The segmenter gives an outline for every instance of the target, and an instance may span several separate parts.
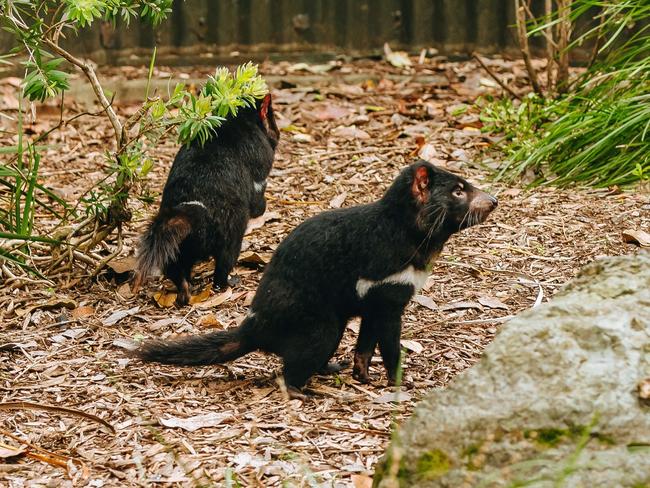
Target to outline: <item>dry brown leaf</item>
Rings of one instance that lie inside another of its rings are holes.
[[[111,268],[116,274],[121,274],[125,273],[130,272],[136,269],[137,261],[135,257],[127,257],[122,259],[116,260],[112,260],[107,263],[107,266]]]
[[[379,396],[373,399],[373,403],[377,403],[379,404],[395,402],[397,403],[405,401],[409,401],[412,397],[409,393],[402,391],[396,392],[390,391]]]
[[[431,298],[424,295],[422,295],[418,294],[413,297],[412,300],[420,305],[430,309],[431,310],[436,310],[438,309],[438,305]]]
[[[332,130],[331,134],[336,137],[339,137],[347,139],[364,139],[362,140],[370,139],[370,135],[366,131],[359,129],[354,125],[349,126],[339,126]]]
[[[509,188],[500,193],[500,196],[507,196],[514,197],[519,195],[522,191],[521,189],[515,188]]]
[[[81,306],[83,307],[78,307],[74,309],[71,313],[72,318],[74,319],[78,319],[86,317],[91,316],[94,314],[94,308],[91,306]]]
[[[418,354],[422,352],[424,348],[423,347],[419,342],[412,340],[406,339],[402,339],[400,342],[402,346],[408,350]]]
[[[473,301],[459,301],[443,305],[441,308],[442,310],[447,311],[467,309],[475,309],[482,310],[482,306],[478,303]]]
[[[77,308],[77,304],[74,300],[64,297],[55,297],[43,302],[41,302],[31,306],[24,309],[19,309],[15,311],[16,315],[23,316],[36,310],[42,309],[43,310],[48,310],[60,308],[73,309]]]
[[[25,454],[26,448],[24,447],[14,447],[2,444],[0,444],[0,459],[4,459],[11,458]]]
[[[373,478],[365,475],[352,475],[351,478],[354,488],[372,488],[373,484]]]
[[[434,276],[429,276],[426,281],[422,288],[424,291],[428,291],[432,288],[435,283],[436,279]]]
[[[241,254],[239,258],[239,262],[243,264],[250,265],[254,265],[267,264],[270,260],[270,254],[266,253],[259,253],[251,251],[248,251]]]
[[[393,66],[398,68],[409,67],[413,64],[412,63],[407,52],[399,51],[392,51],[388,43],[384,43],[384,54],[386,61],[390,63]]]
[[[158,306],[162,308],[169,308],[173,306],[177,296],[177,292],[172,292],[160,291],[154,293],[153,297]]]
[[[265,223],[272,220],[276,220],[280,218],[280,214],[277,212],[265,212],[262,216],[249,220],[247,228],[244,235],[247,235],[256,229],[263,227]]]
[[[420,149],[419,147],[418,156],[422,159],[430,162],[438,159],[438,152],[432,144],[424,144]]]
[[[139,305],[130,309],[124,310],[119,310],[114,312],[109,316],[103,320],[102,319],[102,324],[106,326],[114,325],[121,320],[126,317],[137,313],[140,309]]]
[[[126,299],[132,298],[134,296],[131,290],[129,282],[125,282],[117,289],[116,293],[123,298]]]
[[[508,306],[496,298],[488,296],[482,296],[477,299],[480,304],[492,309],[501,309],[508,310],[509,308]]]
[[[347,192],[343,192],[332,199],[329,203],[330,207],[333,208],[340,208],[341,206],[344,202],[347,197],[348,193]]]
[[[322,121],[331,120],[337,120],[349,116],[352,112],[350,109],[336,105],[328,104],[322,109],[308,114],[308,118],[314,118]]]
[[[201,327],[212,328],[225,329],[224,324],[219,321],[219,320],[214,314],[210,313],[199,318],[196,324]]]
[[[650,247],[650,234],[642,230],[626,230],[622,232],[622,237],[624,242],[629,243],[635,244],[641,247]]]
[[[222,293],[218,294],[207,300],[203,302],[196,304],[196,307],[200,309],[206,309],[216,307],[222,304],[231,298],[233,294],[232,289],[228,288]]]
[[[196,295],[191,296],[190,299],[189,303],[193,305],[199,303],[204,302],[210,297],[212,289],[212,285],[210,284],[204,288],[201,292]]]
[[[225,420],[233,416],[230,412],[212,412],[187,418],[169,417],[159,419],[159,423],[164,426],[172,428],[180,428],[187,431],[192,432],[205,427],[213,427],[221,424]]]

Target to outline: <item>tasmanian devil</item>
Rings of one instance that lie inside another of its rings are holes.
[[[275,122],[270,93],[253,107],[241,109],[235,117],[226,121],[204,145],[193,143],[180,149],[175,158],[163,191],[160,209],[141,239],[134,289],[138,289],[144,279],[155,269],[160,269],[177,287],[177,305],[184,305],[189,302],[190,294],[189,283],[193,264],[213,256],[216,262],[212,281],[215,287],[227,287],[229,274],[235,265],[249,218],[262,215],[266,207],[264,193],[279,137],[279,132]]]
[[[462,178],[420,160],[404,169],[381,199],[371,204],[324,212],[302,223],[280,244],[263,276],[247,316],[240,327],[208,334],[162,341],[145,342],[134,354],[143,360],[182,365],[204,365],[230,361],[256,349],[282,356],[284,378],[291,394],[301,397],[299,390],[315,372],[334,368],[328,361],[335,353],[349,318],[361,316],[361,324],[354,357],[353,377],[363,382],[370,381],[368,370],[371,357],[378,344],[390,384],[395,381],[400,352],[401,314],[414,293],[422,287],[429,273],[429,265],[452,234],[483,221],[498,203],[495,198],[479,190]]]

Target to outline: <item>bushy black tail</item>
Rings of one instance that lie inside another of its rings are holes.
[[[241,327],[195,336],[182,337],[164,341],[160,340],[147,341],[137,349],[130,354],[144,361],[187,366],[192,366],[216,364],[233,360],[255,349],[246,338],[242,329],[243,323]],[[252,319],[247,317],[247,321]]]
[[[151,223],[141,239],[138,253],[136,274],[133,283],[133,290],[137,291],[144,280],[155,270],[163,270],[166,264],[175,258],[178,254],[181,243],[192,232],[192,216],[186,211],[177,209],[162,209]]]

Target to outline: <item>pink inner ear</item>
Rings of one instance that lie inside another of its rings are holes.
[[[412,186],[412,193],[416,200],[422,203],[426,202],[428,198],[426,191],[427,186],[429,181],[427,169],[424,167],[420,167],[416,169]]]
[[[421,190],[425,189],[428,185],[429,181],[427,169],[424,167],[419,167],[416,171],[415,177],[417,184],[417,185]]]
[[[263,121],[267,119],[268,109],[271,102],[271,95],[269,92],[264,98],[262,102],[262,104],[260,108],[260,117]]]

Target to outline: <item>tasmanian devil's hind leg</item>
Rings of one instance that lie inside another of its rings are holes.
[[[177,290],[176,305],[179,306],[184,306],[190,303],[190,287],[191,271],[193,262],[187,259],[179,259],[169,263],[166,267],[165,274],[176,286]]]
[[[233,276],[229,281],[229,276],[237,261],[241,247],[243,238],[247,223],[245,216],[240,216],[237,220],[231,223],[229,233],[215,250],[214,256],[215,262],[215,267],[213,277],[213,285],[215,289],[226,288],[230,285],[236,285],[240,280]],[[233,214],[233,219],[239,215]]]
[[[281,355],[284,363],[283,372],[285,382],[288,389],[299,390],[303,387],[309,378],[318,372],[331,357],[338,344],[340,336],[337,329],[337,324],[328,321],[312,324],[313,332],[301,337],[294,337],[286,344],[285,349]]]

